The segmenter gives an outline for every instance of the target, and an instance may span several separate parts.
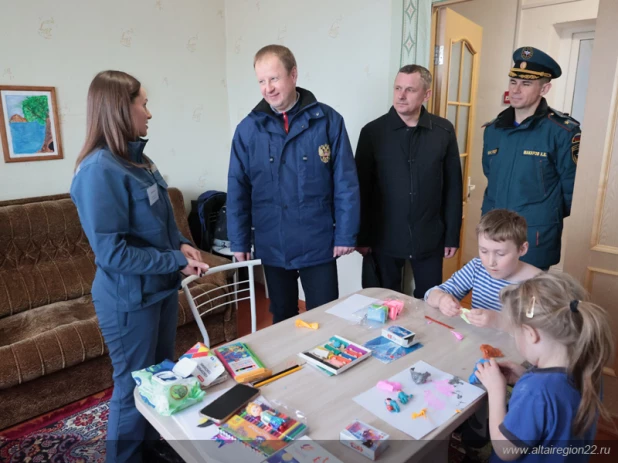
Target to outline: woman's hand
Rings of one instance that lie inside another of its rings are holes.
[[[181,273],[187,276],[193,275],[197,275],[199,276],[204,273],[209,269],[208,265],[200,261],[191,258],[187,258],[189,264],[181,270]]]
[[[199,262],[202,262],[201,254],[198,250],[187,244],[183,244],[180,246],[180,250],[187,259],[192,259]]]

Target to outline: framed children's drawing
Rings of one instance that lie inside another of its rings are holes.
[[[8,86],[0,86],[0,135],[5,162],[21,162],[45,160],[62,159],[63,156],[55,89],[54,87]]]

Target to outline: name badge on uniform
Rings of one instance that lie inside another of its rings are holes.
[[[159,200],[158,188],[158,184],[154,184],[147,188],[147,190],[149,201],[151,206]]]

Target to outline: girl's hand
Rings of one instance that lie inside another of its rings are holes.
[[[499,361],[497,363],[501,371],[506,378],[507,384],[514,385],[519,379],[526,371],[526,368],[521,365],[511,361]]]
[[[506,395],[506,379],[501,371],[499,366],[495,359],[491,358],[488,362],[478,364],[477,369],[476,376],[486,388],[489,394],[494,394],[500,392]]]

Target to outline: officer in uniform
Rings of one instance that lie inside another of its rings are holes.
[[[563,221],[570,213],[581,132],[578,121],[549,107],[544,97],[551,88],[551,80],[561,76],[561,68],[552,58],[540,50],[530,47],[523,47],[516,50],[513,55],[514,64],[510,71],[509,93],[511,106],[485,126],[482,165],[488,184],[483,197],[482,215],[493,209],[505,208],[515,211],[526,219],[528,226],[529,251],[522,260],[544,270],[559,262]]]

